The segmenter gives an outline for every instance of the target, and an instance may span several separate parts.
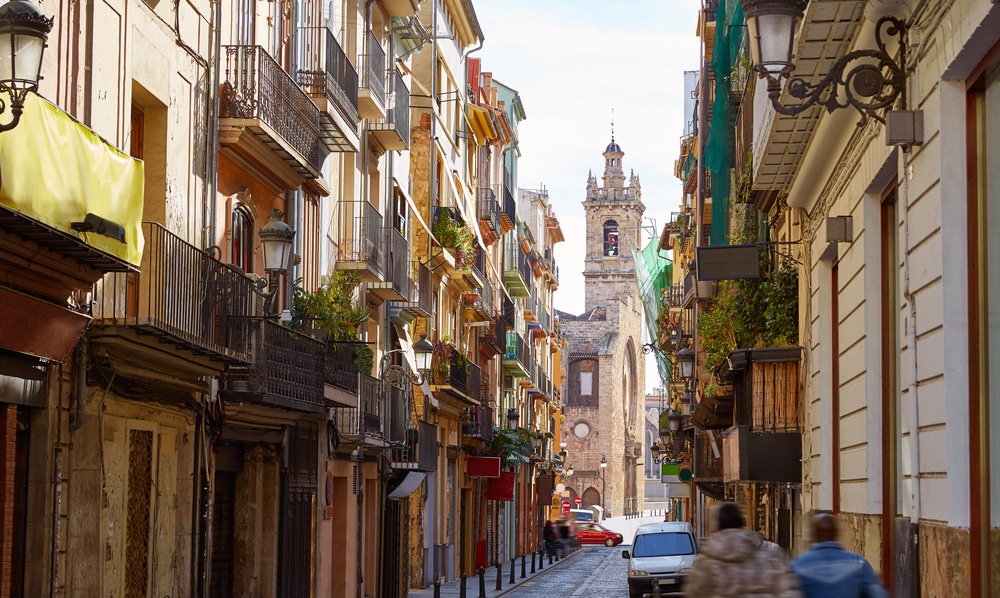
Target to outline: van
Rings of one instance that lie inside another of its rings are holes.
[[[622,555],[628,562],[627,580],[630,598],[642,598],[643,594],[653,592],[653,579],[658,580],[661,595],[680,594],[684,580],[692,567],[697,551],[695,539],[691,525],[686,522],[662,522],[642,525],[636,530],[631,550],[623,550]]]
[[[577,521],[583,521],[592,522],[595,520],[593,511],[586,509],[569,509],[569,516]]]

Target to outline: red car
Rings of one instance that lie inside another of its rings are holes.
[[[611,531],[596,523],[590,522],[577,521],[576,524],[577,539],[580,544],[603,544],[609,547],[617,546],[623,542],[623,538],[622,534]]]

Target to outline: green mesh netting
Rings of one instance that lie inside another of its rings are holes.
[[[740,0],[720,0],[717,8],[715,38],[713,48],[712,69],[715,75],[715,91],[711,117],[704,157],[707,170],[711,173],[712,216],[711,245],[715,246],[728,244],[729,212],[731,187],[730,172],[734,162],[734,118],[731,94],[731,77],[734,65],[738,63],[743,39],[745,33],[743,8]]]
[[[635,265],[637,282],[645,310],[646,324],[648,335],[654,344],[658,338],[657,319],[660,309],[664,308],[662,302],[663,293],[672,285],[672,263],[669,257],[658,252],[659,239],[653,237],[641,252],[636,253],[633,249],[633,261]],[[654,351],[661,380],[666,387],[670,381],[670,370],[663,354],[658,351]]]

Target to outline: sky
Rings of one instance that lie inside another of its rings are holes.
[[[673,174],[684,124],[684,71],[698,70],[700,44],[696,34],[699,0],[633,0],[610,2],[603,0],[473,0],[485,38],[483,48],[471,56],[481,58],[483,72],[493,72],[494,79],[519,92],[527,118],[519,126],[518,187],[529,189],[547,189],[566,241],[555,246],[554,255],[560,271],[560,285],[554,297],[556,310],[579,315],[584,309],[583,269],[585,217],[583,206],[588,170],[600,181],[604,165],[602,153],[612,138],[612,118],[615,139],[625,153],[622,164],[627,176],[633,171],[639,177],[647,225],[654,225],[655,236],[682,201],[681,183]],[[651,357],[647,362],[647,390],[661,384]]]

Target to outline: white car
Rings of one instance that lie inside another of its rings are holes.
[[[631,550],[623,550],[622,557],[628,560],[628,584],[630,598],[642,598],[643,594],[653,592],[653,579],[658,580],[661,595],[681,592],[684,580],[692,567],[697,549],[694,535],[690,524],[686,522],[665,522],[641,525],[636,531]]]

